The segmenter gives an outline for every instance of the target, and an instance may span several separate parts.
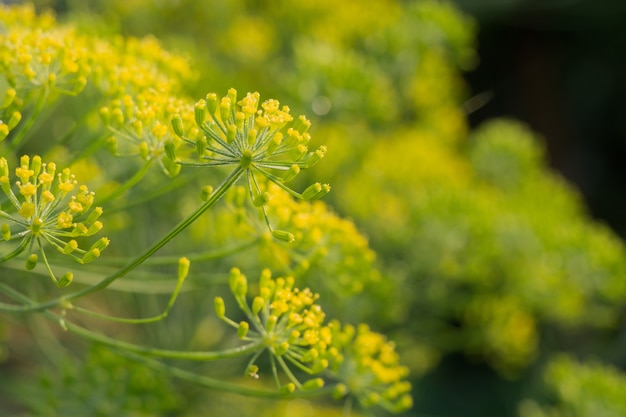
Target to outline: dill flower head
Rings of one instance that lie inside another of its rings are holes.
[[[181,161],[183,165],[204,167],[211,166],[229,166],[234,168],[236,172],[245,173],[247,179],[250,198],[255,206],[262,208],[267,225],[276,239],[292,242],[296,239],[291,233],[279,230],[272,230],[265,209],[270,197],[264,188],[262,178],[269,180],[296,198],[307,200],[319,199],[330,191],[329,184],[313,183],[301,194],[288,187],[286,183],[291,180],[303,169],[313,166],[325,156],[326,147],[322,146],[314,151],[309,151],[309,144],[311,137],[308,133],[311,123],[304,115],[294,119],[287,106],[281,106],[277,100],[271,99],[261,102],[259,93],[247,93],[245,97],[238,99],[237,91],[231,87],[226,96],[220,98],[214,93],[209,93],[206,97],[195,104],[194,117],[197,128],[190,135],[186,130],[181,116],[175,116],[172,121],[175,132],[186,142],[196,148],[197,160]]]
[[[298,174],[301,169],[311,167],[325,156],[326,147],[322,146],[315,151],[309,151],[309,143],[312,137],[307,133],[311,123],[304,115],[294,119],[287,106],[281,106],[277,100],[270,99],[261,103],[259,93],[249,93],[238,101],[237,91],[231,88],[226,96],[220,98],[214,93],[209,93],[206,98],[195,103],[195,121],[202,134],[192,139],[187,137],[182,129],[176,128],[177,132],[184,140],[197,147],[198,161],[185,162],[186,165],[201,166],[237,166],[247,171],[251,182],[257,184],[255,176],[259,174],[301,198],[312,199],[321,197],[331,189],[328,185],[315,184],[302,194],[298,194],[284,185]],[[176,118],[173,125],[177,125]]]
[[[276,362],[290,380],[286,387],[305,389],[323,386],[323,382],[320,378],[313,379],[301,384],[289,368],[289,364],[308,374],[320,373],[327,368],[333,352],[329,348],[332,341],[332,333],[330,328],[324,324],[325,315],[320,306],[314,303],[319,297],[307,288],[303,290],[294,287],[294,277],[280,278],[272,278],[269,269],[262,270],[259,282],[259,294],[252,299],[252,304],[248,303],[247,296],[248,285],[246,277],[236,268],[232,268],[230,275],[230,288],[241,310],[245,313],[247,320],[238,324],[225,317],[224,301],[218,296],[215,300],[215,307],[218,317],[237,329],[240,338],[247,341],[258,342],[262,349],[257,352],[249,363],[248,372],[254,368],[253,376],[258,377],[254,363],[262,351],[269,352],[276,381],[278,382]]]
[[[188,126],[193,120],[193,108],[183,100],[175,97],[165,95],[154,90],[147,90],[136,95],[124,94],[121,98],[112,100],[109,105],[100,108],[100,115],[113,135],[108,142],[109,149],[118,156],[139,156],[146,161],[158,160],[166,174],[173,176],[177,175],[180,171],[181,166],[175,162],[176,153],[182,141],[175,133],[172,126],[169,122],[174,114],[182,115],[181,120],[185,119]]]
[[[380,406],[392,412],[402,412],[412,407],[412,399],[410,395],[411,385],[406,379],[409,369],[399,364],[399,356],[395,350],[395,344],[389,341],[381,334],[371,331],[367,325],[363,324],[358,326],[342,325],[338,321],[334,321],[329,324],[333,331],[331,348],[340,353],[333,357],[329,368],[332,376],[340,382],[335,392],[335,396],[353,395],[361,405],[365,407]]]
[[[43,31],[39,28],[15,27],[0,38],[0,61],[10,84],[19,91],[37,90],[42,88],[65,94],[76,95],[84,88],[91,68],[89,64],[88,51],[86,39],[77,35],[73,30],[60,27]]]
[[[21,157],[20,164],[15,170],[16,181],[12,182],[9,164],[4,157],[0,158],[0,186],[9,202],[0,211],[0,218],[4,221],[0,227],[2,234],[0,242],[21,241],[16,248],[1,255],[0,262],[8,260],[27,250],[38,248],[51,278],[60,286],[67,286],[72,280],[71,272],[58,280],[49,266],[44,249],[46,243],[80,263],[88,263],[99,257],[101,252],[108,246],[109,240],[105,238],[98,239],[89,249],[82,249],[75,238],[88,237],[94,235],[102,229],[103,225],[98,219],[102,213],[101,207],[93,207],[94,195],[84,184],[80,186],[68,167],[58,172],[54,162],[44,163],[39,156],[30,157],[26,155]],[[27,269],[34,268],[38,260],[38,254],[32,253],[26,262]],[[2,247],[8,246],[3,242]]]

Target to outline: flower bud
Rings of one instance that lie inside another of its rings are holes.
[[[202,201],[206,201],[209,199],[213,192],[213,187],[209,185],[207,185],[203,187],[201,193],[202,193],[201,196]]]
[[[239,326],[237,332],[238,336],[240,339],[244,339],[247,335],[249,328],[249,323],[245,321],[241,321],[239,324]]]
[[[87,222],[85,223],[92,224],[102,215],[103,211],[102,207],[95,207],[91,212],[86,221]]]
[[[261,272],[259,280],[259,287],[262,289],[270,286],[273,282],[271,278],[272,276],[271,270],[268,268],[264,268]]]
[[[72,253],[74,251],[78,248],[78,244],[76,240],[72,239],[65,244],[65,245],[63,249],[63,254],[67,255],[68,254]]]
[[[228,144],[232,144],[235,140],[237,131],[237,127],[234,125],[230,125],[228,126],[227,135],[227,142]]]
[[[72,272],[68,272],[61,277],[61,278],[56,284],[58,288],[62,288],[66,287],[72,283],[73,279],[73,274]]]
[[[102,222],[98,221],[95,221],[88,229],[86,233],[87,235],[91,235],[95,234],[100,231],[103,227],[103,226]]]
[[[278,317],[274,315],[270,315],[267,320],[266,326],[266,330],[269,332],[271,332],[274,328],[277,322],[278,318]]]
[[[173,141],[171,140],[166,140],[164,144],[164,148],[166,156],[172,161],[176,161],[176,154],[175,145]]]
[[[258,296],[256,296],[253,301],[252,306],[252,314],[257,315],[261,310],[265,304],[265,300],[262,298]]]
[[[217,109],[217,100],[218,102],[217,95],[214,93],[208,93],[206,97],[206,101],[208,110],[210,114],[214,115]]]
[[[283,241],[289,243],[291,243],[295,242],[295,236],[291,233],[286,231],[280,230],[272,230],[272,235],[275,239]]]
[[[227,97],[223,97],[220,103],[220,117],[222,121],[226,121],[230,118],[231,110],[231,100]]]
[[[296,177],[300,172],[300,167],[297,165],[293,164],[286,172],[282,179],[283,179],[284,184],[290,181]]]
[[[221,319],[224,319],[225,315],[225,305],[224,300],[220,297],[215,297],[214,302],[214,309],[217,317]]]
[[[3,240],[7,241],[10,240],[11,236],[11,230],[9,224],[5,223],[0,226],[0,232],[3,239]]]
[[[277,356],[283,356],[288,350],[290,346],[290,344],[289,343],[285,341],[286,342],[282,342],[277,346],[276,346],[274,350],[274,354]]]
[[[205,136],[204,135],[200,135],[196,140],[196,151],[200,157],[201,156],[205,153],[205,150],[208,144]]]
[[[182,168],[180,164],[175,162],[171,160],[166,156],[165,156],[161,158],[161,162],[163,163],[163,167],[165,168],[166,173],[170,178],[174,178],[175,177],[181,172]]]
[[[187,276],[189,272],[190,266],[190,261],[187,257],[182,257],[179,259],[177,275],[178,281],[183,281]]]
[[[142,159],[147,160],[149,160],[148,159],[150,155],[150,151],[148,143],[144,141],[142,141],[139,146],[139,154]]]
[[[138,139],[139,138],[143,137],[143,124],[141,120],[134,120],[131,124],[135,135]]]
[[[107,149],[110,153],[114,155],[117,154],[117,140],[115,137],[111,136],[106,141],[105,145]]]
[[[269,155],[273,154],[277,147],[282,143],[283,135],[281,132],[276,132],[270,140],[268,144],[266,149],[266,153]]]
[[[292,126],[293,129],[296,130],[302,134],[307,132],[311,126],[311,122],[304,115],[300,115],[294,122]]]
[[[1,103],[0,104],[0,108],[5,108],[9,106],[13,101],[17,93],[15,89],[13,88],[8,88],[6,91]]]
[[[200,126],[205,122],[207,113],[207,108],[206,106],[207,104],[205,100],[200,100],[195,104],[194,109],[194,118],[197,125]]]
[[[18,111],[13,111],[8,121],[7,126],[10,130],[11,130],[16,127],[19,122],[21,121],[22,117],[21,113]]]
[[[237,90],[233,88],[230,88],[227,93],[227,96],[230,101],[230,103],[236,103],[237,101]]]
[[[309,154],[307,159],[306,162],[307,167],[310,168],[317,164],[320,160],[324,158],[327,151],[327,147],[326,146],[322,146],[315,151]]]
[[[303,391],[304,390],[312,390],[322,388],[324,385],[324,380],[321,378],[315,378],[305,382],[302,386]]]
[[[240,297],[245,297],[247,290],[247,282],[246,277],[242,274],[238,268],[231,269],[229,281],[231,291],[235,296]]]
[[[312,365],[311,371],[314,373],[319,373],[323,371],[328,368],[329,364],[328,360],[324,359],[317,361]]]
[[[26,267],[26,270],[31,270],[35,268],[37,264],[38,260],[38,255],[33,253],[34,254],[29,255],[29,256],[27,259],[25,267]]]
[[[308,201],[318,199],[324,196],[330,192],[331,188],[329,184],[314,183],[308,187],[302,194],[302,199]]]
[[[33,234],[35,234],[39,233],[40,230],[44,223],[42,219],[40,218],[34,218],[31,225],[31,230]]]
[[[172,127],[176,135],[182,138],[184,135],[184,127],[182,117],[178,114],[173,117],[171,121],[172,125]]]
[[[8,135],[9,135],[10,131],[7,125],[5,124],[0,120],[0,141],[4,140]]]
[[[101,251],[108,247],[110,241],[107,237],[102,237],[91,246],[90,250],[98,249],[97,250]]]
[[[269,201],[271,197],[270,193],[266,192],[263,192],[255,197],[253,200],[253,205],[256,207],[260,207],[268,204]]]
[[[101,253],[99,249],[95,248],[86,252],[82,258],[82,263],[85,264],[89,263],[93,261],[100,256]]]
[[[279,392],[282,394],[286,395],[290,394],[294,392],[296,387],[295,386],[293,383],[287,383],[279,388]]]
[[[346,385],[342,383],[338,383],[334,388],[332,392],[332,396],[334,400],[339,400],[345,396],[348,392],[348,389]]]
[[[34,177],[38,177],[41,171],[42,165],[42,160],[40,156],[39,155],[35,155],[32,159],[31,166],[31,170],[33,171],[33,175]]]

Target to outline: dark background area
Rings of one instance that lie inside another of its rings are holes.
[[[626,1],[550,0],[456,0],[457,4],[476,19],[479,28],[478,43],[479,66],[465,76],[474,94],[484,93],[490,97],[485,105],[469,115],[473,127],[490,118],[505,116],[522,120],[543,137],[547,146],[550,164],[581,191],[593,216],[608,223],[621,237],[626,237],[626,44]]]

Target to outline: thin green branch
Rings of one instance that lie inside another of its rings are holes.
[[[96,284],[75,292],[44,302],[26,305],[16,305],[4,303],[0,303],[0,310],[8,312],[20,312],[39,311],[60,305],[67,301],[71,301],[85,296],[105,288],[119,278],[124,276],[129,272],[133,270],[144,262],[176,236],[190,225],[207,210],[223,197],[230,187],[240,178],[244,171],[241,167],[237,167],[222,183],[205,202],[184,219],[176,226],[164,237],[150,247],[120,270],[108,276]]]
[[[72,305],[71,311],[73,310],[89,316],[115,322],[130,324],[145,324],[159,321],[167,317],[172,308],[183,285],[184,279],[178,279],[176,286],[172,294],[164,311],[160,314],[156,316],[144,318],[131,318],[117,317],[98,313],[78,306]]]
[[[37,119],[43,107],[47,100],[49,93],[49,87],[44,87],[38,100],[33,109],[33,111],[29,114],[28,119],[24,121],[19,125],[17,134],[12,138],[11,144],[9,147],[9,151],[15,151],[18,147]]]
[[[227,382],[222,379],[218,379],[196,374],[173,366],[167,365],[152,359],[124,352],[121,352],[124,356],[174,377],[194,383],[200,386],[250,397],[267,398],[308,398],[317,397],[330,394],[335,386],[330,386],[314,390],[298,391],[288,394],[283,393],[279,391],[272,391],[252,388],[247,386],[243,386]]]

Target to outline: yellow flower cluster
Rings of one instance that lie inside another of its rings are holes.
[[[169,122],[174,115],[178,115],[190,125],[193,120],[193,107],[180,98],[165,95],[152,90],[147,90],[137,94],[135,98],[129,94],[124,94],[121,98],[112,100],[109,106],[105,106],[100,109],[100,115],[113,134],[108,143],[108,147],[115,155],[124,156],[139,155],[142,159],[149,161],[154,159],[159,160],[164,170],[168,175],[173,176],[179,173],[181,166],[175,163],[175,154],[183,141],[175,134],[173,126]]]
[[[331,343],[331,329],[324,323],[325,315],[320,306],[315,303],[318,296],[307,288],[303,290],[294,287],[294,277],[272,278],[270,269],[263,269],[259,281],[259,294],[253,298],[250,304],[247,299],[248,281],[238,268],[232,268],[230,275],[230,288],[240,308],[246,315],[247,321],[236,323],[226,317],[224,302],[220,296],[215,299],[215,309],[218,317],[237,329],[240,339],[248,341],[257,341],[263,348],[256,353],[250,362],[248,370],[254,369],[253,376],[258,377],[255,362],[260,353],[266,350],[270,353],[272,361],[276,361],[288,377],[294,388],[322,387],[323,381],[316,379],[301,384],[289,369],[290,364],[309,374],[319,373],[328,367],[329,361],[336,354],[336,350],[329,348]]]
[[[53,26],[54,18],[50,15],[37,16],[32,6],[5,7],[0,7],[0,23],[4,29],[0,35],[0,66],[2,70],[0,77],[0,140],[4,140],[21,120],[25,109],[37,113],[51,93],[76,95],[85,87],[90,70],[86,38],[79,36],[70,29]]]
[[[332,359],[329,368],[333,377],[340,381],[335,393],[339,397],[346,395],[353,395],[364,407],[379,406],[393,412],[402,412],[412,407],[412,399],[410,394],[411,384],[406,380],[409,369],[399,364],[399,357],[395,350],[395,345],[380,334],[372,331],[364,323],[358,326],[346,325],[333,321],[329,324],[333,331],[332,338],[332,347],[341,353]]]
[[[14,182],[16,193],[14,190],[8,161],[4,157],[0,158],[0,187],[10,202],[12,210],[8,211],[0,210],[0,217],[6,222],[1,225],[2,241],[20,240],[19,244],[13,251],[3,254],[0,261],[5,261],[14,257],[34,245],[38,246],[51,277],[59,286],[68,285],[72,278],[58,281],[49,267],[44,250],[44,241],[80,263],[88,263],[99,257],[102,250],[106,248],[109,242],[107,238],[102,238],[94,243],[88,250],[81,249],[75,238],[92,236],[102,230],[102,223],[98,220],[103,210],[99,207],[93,208],[94,195],[86,186],[78,184],[68,167],[58,172],[54,162],[44,163],[39,156],[30,157],[25,155],[21,157],[20,164],[15,170],[15,176],[19,179]],[[27,268],[32,269],[37,264],[38,256],[32,253],[27,263]]]
[[[214,93],[207,94],[206,98],[197,102],[195,106],[195,119],[197,126],[204,134],[194,139],[187,137],[176,117],[173,122],[179,136],[197,148],[200,162],[188,164],[199,166],[235,165],[256,172],[281,185],[297,175],[300,169],[310,167],[324,157],[326,150],[324,146],[313,152],[309,152],[308,144],[311,138],[307,132],[311,124],[303,115],[294,120],[288,106],[281,106],[277,100],[270,99],[261,103],[259,93],[248,93],[239,101],[236,89],[230,88],[226,96],[220,98]],[[285,176],[279,177],[275,172],[284,171]]]
[[[172,146],[170,158],[183,165],[202,167],[228,166],[234,168],[231,175],[239,176],[245,173],[248,185],[248,191],[253,205],[262,209],[268,227],[274,238],[291,243],[296,239],[291,233],[273,229],[267,217],[266,207],[271,196],[262,187],[264,178],[275,184],[293,196],[305,200],[319,199],[330,191],[330,185],[315,183],[311,185],[301,194],[284,185],[296,176],[304,168],[309,168],[325,157],[326,147],[322,146],[315,151],[310,151],[308,146],[311,136],[307,133],[311,123],[303,116],[293,119],[287,106],[281,106],[277,100],[271,99],[261,103],[259,93],[249,93],[239,101],[236,89],[230,88],[226,96],[220,98],[214,93],[209,93],[206,97],[195,104],[194,116],[197,127],[190,132],[186,132],[183,116],[177,115],[172,121],[173,129],[180,138],[197,150],[197,160],[178,160]]]
[[[92,86],[100,96],[104,96],[106,100],[122,100],[130,96],[133,100],[142,101],[146,94],[152,94],[152,98],[169,96],[180,92],[182,82],[193,80],[195,76],[186,58],[165,51],[154,38],[135,39],[118,37],[111,40],[80,34],[75,27],[56,24],[54,16],[50,14],[36,15],[31,5],[0,8],[0,23],[5,29],[0,35],[0,66],[3,70],[0,76],[0,140],[4,139],[19,122],[25,109],[36,118],[43,107],[56,99],[59,94],[77,95],[88,85]],[[171,114],[160,123],[169,125]]]
[[[32,89],[49,88],[50,90],[74,95],[80,92],[86,84],[90,69],[87,57],[88,53],[87,40],[79,36],[70,29],[57,28],[44,31],[17,27],[6,34],[1,41],[0,59],[3,67],[8,70],[6,75],[19,91]]]
[[[195,75],[191,68],[187,59],[170,53],[164,50],[154,38],[137,39],[133,38],[128,39],[118,38],[112,41],[94,38],[91,42],[90,53],[93,63],[93,71],[92,78],[95,86],[107,96],[119,98],[127,94],[134,95],[149,90],[166,95],[178,92],[181,88],[180,83],[193,79]]]
[[[267,238],[261,248],[263,261],[284,269],[293,269],[294,273],[311,281],[315,272],[321,270],[324,276],[332,276],[333,280],[321,279],[315,280],[315,287],[328,289],[323,296],[342,297],[360,293],[380,280],[380,275],[374,264],[376,256],[369,246],[368,241],[358,230],[352,221],[343,219],[330,210],[326,204],[320,201],[308,202],[295,200],[274,184],[268,184],[267,191],[271,197],[267,205],[268,215],[279,229],[287,231],[294,235],[296,241],[289,247]]]

